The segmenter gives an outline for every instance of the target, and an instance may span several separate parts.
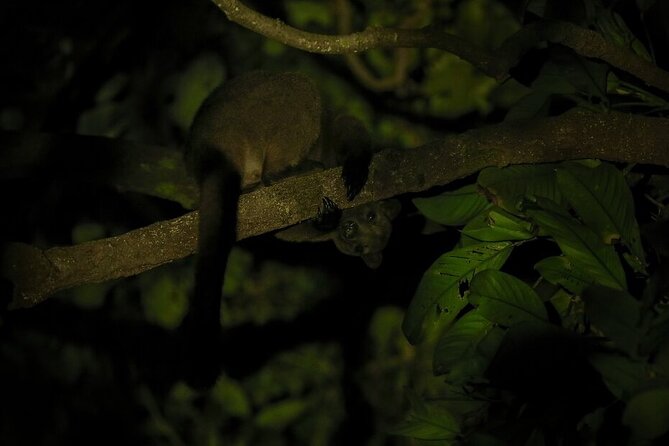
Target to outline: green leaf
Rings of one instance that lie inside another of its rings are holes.
[[[547,321],[547,314],[544,305],[538,295],[528,285],[516,278],[500,271],[487,270],[477,273],[473,278],[468,298],[469,302],[478,307],[480,314],[489,320],[504,326],[511,326],[523,321]]]
[[[251,411],[251,407],[250,402],[242,386],[236,381],[224,375],[220,375],[211,391],[212,399],[218,402],[228,415],[240,417],[246,417],[250,415]]]
[[[640,336],[638,325],[640,320],[640,307],[639,302],[626,292],[599,286],[587,288],[582,297],[585,304],[586,313],[593,325],[599,329],[621,349],[632,356],[637,355]]]
[[[333,26],[333,16],[332,12],[327,4],[313,3],[315,2],[300,0],[291,0],[284,3],[286,11],[292,25],[301,28],[308,28],[315,24],[323,28],[327,29]]]
[[[475,350],[471,352],[468,356],[464,356],[449,369],[447,370],[446,381],[455,385],[462,385],[472,382],[480,382],[485,380],[484,374],[495,355],[507,331],[498,326],[493,325],[484,337],[478,343]],[[434,364],[433,374],[437,375],[437,364]]]
[[[622,420],[623,424],[630,427],[635,435],[644,439],[654,439],[660,437],[669,431],[669,388],[664,387],[654,389],[645,391],[638,394],[631,398],[624,411]]]
[[[527,197],[535,197],[539,196],[548,198],[558,203],[562,202],[562,197],[556,183],[555,170],[555,165],[543,164],[545,165],[520,165],[503,168],[492,167],[482,170],[477,180],[478,184],[485,190],[488,196],[494,204],[510,212],[518,212],[520,203]]]
[[[622,17],[617,13],[602,6],[596,7],[596,14],[593,20],[596,30],[608,41],[613,43],[622,48],[632,51],[637,55],[649,62],[652,60],[650,54],[643,44],[628,27]]]
[[[302,399],[287,399],[264,407],[257,415],[255,419],[255,423],[258,427],[279,430],[294,422],[302,416],[309,407],[306,401]]]
[[[106,227],[98,223],[90,222],[80,223],[75,226],[72,231],[72,242],[75,244],[83,243],[88,241],[100,239],[105,237],[107,233]]]
[[[413,344],[420,342],[427,328],[433,328],[438,322],[441,327],[453,320],[460,310],[467,304],[467,300],[458,292],[460,284],[471,279],[476,272],[486,269],[497,269],[502,266],[512,251],[513,244],[505,242],[472,245],[456,249],[445,254],[438,258],[423,276],[415,294],[406,312],[402,327],[406,337]]]
[[[627,286],[623,268],[619,258],[612,246],[604,244],[598,236],[589,228],[566,216],[544,211],[528,210],[527,214],[539,225],[542,232],[551,236],[558,244],[560,248],[576,270],[582,271],[586,275],[591,278],[592,282],[618,289],[626,289]]]
[[[593,355],[589,359],[590,362],[601,375],[607,387],[614,396],[624,401],[628,400],[640,386],[644,383],[646,375],[646,363],[635,361],[621,355],[609,353],[598,353]]]
[[[68,290],[62,295],[71,298],[73,303],[81,308],[92,309],[100,308],[104,305],[106,296],[114,284],[113,282],[106,282],[104,283],[98,283],[84,284],[70,290]]]
[[[619,239],[629,248],[633,256],[639,259],[640,263],[645,264],[644,252],[641,243],[639,228],[634,215],[634,207],[632,195],[621,172],[610,164],[602,163],[595,168],[589,168],[577,163],[564,163],[557,171],[557,181],[561,191],[569,203],[586,225],[598,233],[606,244],[610,244]]]
[[[404,436],[414,438],[420,440],[433,440],[450,441],[455,440],[460,431],[459,425],[456,419],[451,412],[438,402],[427,402],[420,400],[417,396],[409,394],[412,406],[408,414],[406,419],[390,430],[391,434]]]
[[[534,267],[541,275],[545,279],[549,282],[555,285],[559,285],[563,287],[574,294],[580,295],[586,287],[592,283],[589,277],[584,274],[581,270],[575,269],[569,260],[564,256],[548,257],[538,262]]]
[[[531,223],[505,211],[501,208],[493,206],[486,212],[480,214],[472,220],[463,228],[462,233],[465,235],[481,242],[522,240],[526,240],[533,237]]]
[[[484,317],[477,311],[470,311],[454,323],[440,339],[437,343],[434,354],[434,368],[435,374],[442,374],[464,358],[469,359],[476,351],[478,345],[493,326],[493,323]]]
[[[188,305],[188,291],[189,281],[181,275],[176,273],[172,274],[167,273],[170,271],[175,272],[175,270],[167,270],[163,269],[149,274],[143,275],[140,279],[140,283],[142,291],[141,301],[144,313],[148,321],[169,329],[174,329],[180,324],[187,311]]]
[[[414,204],[422,214],[426,216],[427,218],[443,225],[454,226],[464,225],[480,213],[490,205],[484,196],[478,192],[475,185],[468,185],[455,191],[447,192],[437,196],[429,198],[416,198],[412,200]]]

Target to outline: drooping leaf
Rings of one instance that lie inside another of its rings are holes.
[[[599,329],[621,349],[632,356],[637,354],[640,337],[638,325],[640,320],[640,303],[625,291],[598,286],[594,286],[585,290],[582,296],[585,306],[586,313],[593,325]]]
[[[564,256],[551,256],[543,259],[533,266],[541,275],[546,280],[555,285],[559,285],[563,287],[574,294],[580,295],[585,288],[592,283],[592,280],[580,270],[574,268],[569,259]]]
[[[557,180],[559,188],[569,203],[586,225],[598,233],[605,243],[610,244],[619,239],[629,248],[631,253],[644,265],[645,259],[640,237],[639,228],[634,215],[634,206],[631,193],[621,172],[609,164],[603,163],[594,168],[589,168],[577,163],[563,163],[557,171]]]
[[[628,27],[622,17],[614,11],[604,7],[600,4],[592,2],[597,6],[594,9],[594,16],[592,20],[596,29],[607,41],[611,42],[620,47],[633,52],[637,55],[650,62],[652,59],[648,51],[643,44]]]
[[[480,314],[489,320],[504,326],[511,326],[523,321],[547,321],[547,314],[544,305],[538,295],[528,285],[509,274],[494,270],[486,270],[478,273],[473,278],[468,298],[469,302],[476,306]]]
[[[669,387],[661,387],[641,392],[631,398],[627,405],[623,414],[623,424],[630,427],[635,435],[641,438],[650,440],[660,437],[669,431]]]
[[[490,205],[486,199],[477,190],[475,185],[468,185],[455,191],[446,192],[440,195],[429,198],[416,198],[412,200],[419,211],[429,219],[443,225],[454,226],[464,225]]]
[[[439,340],[437,343],[434,354],[434,368],[435,374],[442,374],[458,362],[464,358],[469,359],[476,350],[477,346],[493,326],[492,322],[484,317],[477,311],[470,311],[455,322]]]
[[[573,219],[565,216],[546,211],[528,210],[528,214],[539,226],[542,232],[551,236],[558,244],[560,248],[572,265],[574,269],[579,270],[592,279],[592,282],[617,289],[626,289],[627,285],[621,262],[613,247],[605,244],[600,239],[592,230]]]
[[[482,170],[478,177],[477,182],[486,192],[490,200],[498,206],[510,212],[518,212],[518,206],[525,197],[534,197],[539,196],[549,198],[557,203],[561,202],[562,197],[557,187],[555,172],[555,165],[519,165],[502,168],[491,167]]]
[[[423,276],[415,294],[406,312],[402,327],[407,339],[413,344],[419,343],[424,334],[425,329],[437,323],[444,324],[452,321],[461,309],[467,304],[467,300],[459,293],[460,284],[470,280],[476,272],[489,268],[498,269],[503,265],[511,252],[514,244],[507,242],[498,242],[472,245],[456,249],[445,254],[438,258]]]
[[[643,383],[646,377],[646,363],[638,362],[624,356],[612,353],[599,353],[592,355],[589,359],[590,362],[601,375],[608,389],[618,398],[625,401],[638,390]]]
[[[460,428],[457,420],[450,411],[438,402],[427,402],[422,400],[417,396],[409,393],[409,397],[411,402],[411,408],[405,420],[401,422],[389,431],[393,434],[405,436],[420,440],[438,440],[449,442],[440,444],[450,445],[450,441],[454,441],[460,432]]]
[[[483,338],[479,340],[476,349],[470,352],[467,356],[463,356],[460,360],[447,370],[443,370],[448,373],[445,375],[447,382],[457,385],[461,385],[482,380],[489,365],[493,359],[504,337],[506,330],[498,326],[493,325]],[[439,371],[434,363],[435,368],[432,372],[436,375]]]
[[[467,236],[481,242],[502,241],[525,240],[532,238],[534,235],[532,232],[531,223],[516,216],[498,207],[493,206],[486,212],[480,214],[473,219],[463,228],[462,233]]]

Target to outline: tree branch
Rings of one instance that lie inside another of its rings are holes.
[[[508,78],[510,68],[514,66],[526,51],[544,40],[566,46],[586,57],[597,58],[642,80],[649,85],[669,93],[669,74],[628,50],[607,41],[598,33],[564,22],[539,22],[526,26],[508,38],[500,48],[494,51],[488,51],[456,36],[430,27],[419,29],[401,29],[370,27],[363,31],[344,35],[327,35],[306,32],[289,26],[282,22],[265,16],[247,7],[237,0],[212,0],[230,20],[248,29],[292,47],[315,53],[326,54],[351,54],[378,48],[437,48],[451,53],[470,63],[487,75],[501,81]]]
[[[414,149],[404,150],[386,150],[375,155],[371,165],[369,181],[359,196],[352,202],[347,201],[338,168],[290,178],[243,195],[240,200],[238,238],[245,238],[285,227],[314,216],[323,196],[329,196],[343,208],[389,198],[403,193],[420,191],[464,177],[489,166],[505,166],[511,164],[552,162],[569,159],[596,158],[613,161],[655,164],[669,168],[669,119],[644,117],[613,112],[602,114],[573,110],[561,116],[503,123],[450,136]],[[13,243],[4,248],[0,272],[15,284],[13,306],[30,306],[40,302],[56,291],[77,285],[131,276],[194,253],[197,240],[197,211],[178,218],[154,224],[119,236],[68,247],[59,247],[43,250],[23,244]]]

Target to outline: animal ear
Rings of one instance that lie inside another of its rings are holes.
[[[376,253],[364,254],[360,256],[369,268],[375,269],[377,268],[381,265],[382,259],[382,255],[381,251]]]
[[[401,205],[399,201],[395,199],[391,199],[385,201],[381,203],[383,211],[384,211],[390,220],[394,219],[401,211]]]
[[[334,231],[324,232],[314,227],[311,221],[307,221],[279,231],[274,234],[278,239],[291,242],[322,242],[330,240],[334,238]]]

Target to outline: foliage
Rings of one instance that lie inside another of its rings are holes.
[[[657,360],[665,357],[668,333],[666,295],[656,287],[664,271],[655,263],[650,277],[631,195],[623,174],[611,164],[587,161],[535,166],[484,169],[475,184],[431,198],[416,199],[415,204],[428,217],[442,223],[463,226],[461,245],[440,257],[423,277],[402,324],[411,343],[430,342],[434,373],[445,378],[441,388],[427,388],[395,432],[416,438],[444,438],[446,444],[486,444],[494,438],[501,444],[538,444],[538,438],[557,438],[566,443],[604,438],[627,438],[632,445],[667,437],[669,421],[664,407],[669,384],[669,373]],[[425,408],[445,403],[456,395],[480,406],[479,412],[464,415],[454,410]],[[518,249],[530,252],[535,272],[513,269],[514,275],[501,271],[511,264]],[[498,252],[502,246],[508,252],[493,264],[479,262],[480,254]],[[425,426],[440,426],[448,422],[448,430],[428,431]],[[481,205],[482,196],[493,205]],[[476,221],[478,231],[467,230]],[[517,232],[507,230],[512,221]],[[511,218],[499,219],[500,213]]]
[[[444,245],[444,232],[423,237],[406,230],[416,216],[401,219],[391,242],[399,246],[379,271],[360,273],[352,259],[327,260],[326,249],[253,246],[233,252],[227,273],[221,322],[226,334],[224,369],[213,388],[203,392],[190,388],[173,376],[180,370],[165,350],[188,308],[193,266],[189,261],[167,265],[134,279],[85,286],[65,291],[42,308],[0,318],[0,395],[0,444],[27,437],[25,444],[81,443],[140,444],[443,444],[645,444],[668,441],[669,359],[667,290],[669,239],[663,206],[669,199],[669,176],[622,172],[614,165],[591,160],[545,165],[484,169],[475,182],[434,197],[413,199],[416,208],[438,228],[459,227],[456,247],[440,254],[415,287],[416,271],[429,257],[420,250]],[[377,95],[350,72],[343,58],[313,57],[232,25],[205,0],[198,2],[168,1],[137,17],[138,2],[74,3],[69,7],[101,9],[89,17],[58,3],[14,22],[23,28],[40,30],[34,42],[11,26],[6,41],[19,50],[8,53],[0,116],[2,129],[44,129],[97,135],[181,147],[193,116],[207,94],[228,77],[255,69],[302,71],[315,79],[330,107],[357,116],[370,128],[377,147],[416,147],[439,135],[492,123],[555,115],[571,107],[667,116],[667,97],[598,61],[558,46],[544,45],[526,54],[511,78],[499,84],[447,51],[405,49],[404,83]],[[579,13],[557,13],[568,1],[444,0],[349,1],[354,10],[353,27],[384,26],[407,28],[431,25],[491,51],[520,27],[517,5],[526,17],[569,20],[600,33],[606,40],[653,63],[656,51],[643,19],[653,12],[654,0],[578,1]],[[4,235],[44,246],[81,243],[179,215],[192,200],[155,200],[141,192],[82,187],[76,178],[46,178],[4,187]],[[247,2],[297,28],[327,34],[337,33],[337,21],[328,2],[287,0],[280,2]],[[396,50],[378,49],[357,55],[376,77],[391,76],[398,67]],[[41,28],[57,8],[69,19],[53,37]],[[639,12],[628,24],[618,4]],[[373,431],[366,436],[345,430],[362,425]],[[406,310],[404,288],[417,289]],[[336,331],[317,331],[333,318]],[[297,260],[289,254],[301,249],[308,254]]]
[[[273,358],[258,372],[242,379],[235,379],[222,373],[213,388],[206,392],[197,392],[180,381],[171,388],[165,401],[160,405],[152,392],[146,387],[140,391],[140,400],[150,415],[145,428],[152,445],[204,444],[223,445],[228,444],[245,445],[262,444],[281,445],[294,444],[289,437],[301,444],[326,445],[343,417],[343,410],[339,383],[341,370],[338,364],[342,361],[337,346],[324,344],[310,344],[279,354]]]

